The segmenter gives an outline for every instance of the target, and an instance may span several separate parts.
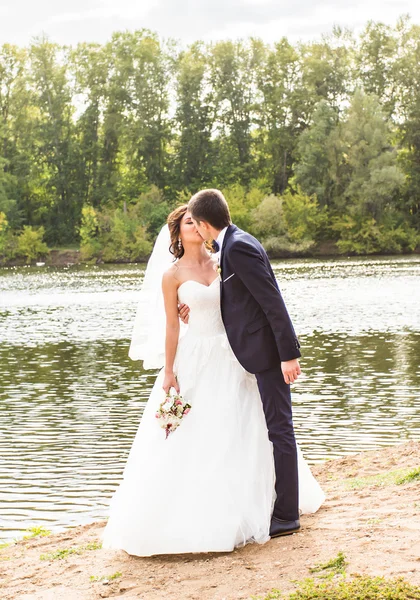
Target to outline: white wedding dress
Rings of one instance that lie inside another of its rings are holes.
[[[220,287],[218,278],[208,286],[192,280],[184,282],[179,288],[178,299],[190,307],[189,327],[179,343],[174,365],[183,398],[193,406],[178,428],[167,439],[154,414],[165,395],[162,389],[164,372],[160,371],[151,393],[128,457],[121,482],[110,502],[109,518],[102,534],[103,548],[125,549],[131,555],[146,556],[162,554],[222,551],[230,551],[249,542],[264,543],[269,540],[270,518],[275,497],[274,484],[274,459],[255,376],[245,371],[234,356],[227,339],[220,312]],[[300,509],[302,513],[315,512],[325,499],[324,494],[298,448]]]

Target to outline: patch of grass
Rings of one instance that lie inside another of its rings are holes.
[[[399,469],[394,471],[390,471],[371,476],[356,478],[352,478],[345,481],[344,483],[347,488],[354,489],[361,489],[367,487],[375,487],[391,485],[400,485],[412,482],[420,479],[420,467],[415,469],[409,468]]]
[[[311,573],[322,572],[320,571],[328,570],[336,574],[343,574],[348,563],[347,563],[345,559],[345,555],[340,551],[336,557],[325,563],[321,563],[316,565],[312,568],[310,570]]]
[[[366,523],[369,526],[373,526],[381,523],[383,521],[379,518],[371,518],[367,520]]]
[[[14,543],[12,542],[3,542],[5,543],[0,543],[0,550],[8,547],[12,545]]]
[[[262,599],[261,597],[252,597],[256,600],[296,600],[420,600],[420,587],[413,586],[401,578],[389,580],[382,577],[355,576],[352,580],[342,579],[339,581],[316,581],[312,578],[306,579],[299,584],[299,589],[286,596],[279,590],[274,589]]]
[[[60,251],[65,252],[69,250],[79,250],[80,248],[80,244],[75,242],[76,243],[70,243],[64,246],[54,246],[49,249],[52,250],[56,250]]]
[[[275,600],[283,598],[281,591],[277,589],[273,589],[263,598],[260,596],[251,596],[251,600]]]
[[[396,481],[397,485],[400,485],[413,482],[414,481],[420,480],[420,467],[413,469],[408,473],[404,476],[402,476]]]
[[[42,526],[36,526],[26,529],[27,535],[23,535],[23,539],[27,539],[35,537],[42,537],[47,536],[51,534],[51,530],[46,529]]]
[[[109,576],[90,576],[90,581],[93,582],[97,582],[101,581],[102,582],[106,582],[114,580],[122,576],[122,572],[117,571],[117,572]]]
[[[24,532],[27,534],[22,537],[24,538],[14,538],[13,541],[9,542],[0,543],[0,550],[10,546],[14,545],[23,539],[23,540],[35,537],[43,537],[51,534],[51,531],[47,529],[42,526],[36,526],[29,528]]]
[[[289,595],[288,600],[353,600],[358,599],[381,600],[420,600],[420,588],[411,585],[402,579],[387,580],[382,577],[377,577],[373,578],[365,576],[358,576],[349,581],[344,579],[338,581],[319,582],[312,579],[308,579],[303,582],[298,590]]]
[[[60,549],[56,551],[51,553],[41,554],[40,559],[43,560],[50,560],[63,559],[67,557],[72,554],[82,554],[89,550],[96,550],[101,548],[102,544],[98,542],[92,542],[82,546],[70,547],[71,548]]]

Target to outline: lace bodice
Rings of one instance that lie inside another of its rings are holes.
[[[179,301],[188,305],[190,309],[190,313],[188,331],[188,335],[209,336],[218,335],[225,332],[220,309],[220,281],[218,277],[208,286],[194,280],[189,280],[181,284],[178,289],[178,295]]]

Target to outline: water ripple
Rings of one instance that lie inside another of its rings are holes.
[[[140,265],[105,265],[92,267],[46,268],[17,268],[0,270],[0,537],[8,539],[20,535],[27,527],[40,524],[57,530],[106,516],[110,496],[120,481],[124,465],[156,374],[142,371],[138,362],[129,361],[127,353],[144,267]],[[420,257],[389,257],[369,259],[311,260],[291,260],[275,262],[274,268],[302,345],[302,376],[293,387],[294,417],[297,438],[308,460],[312,463],[358,451],[392,444],[420,437]]]

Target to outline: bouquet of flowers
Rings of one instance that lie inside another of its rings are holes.
[[[156,413],[156,418],[160,420],[160,426],[166,431],[166,440],[170,433],[174,431],[180,425],[183,418],[191,410],[191,405],[184,401],[183,397],[180,395],[171,396],[170,394],[167,394],[166,398],[160,405]]]

